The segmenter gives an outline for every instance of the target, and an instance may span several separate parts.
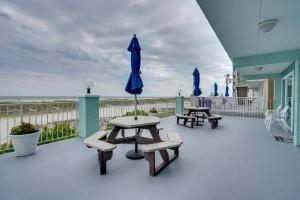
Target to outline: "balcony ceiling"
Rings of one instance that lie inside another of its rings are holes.
[[[280,73],[281,72],[291,64],[293,62],[285,62],[283,63],[265,64],[266,65],[252,66],[239,68],[238,71],[241,76],[255,75],[272,74]]]
[[[224,1],[220,0],[197,0],[197,1],[222,44],[231,59],[233,58],[282,51],[296,49],[300,49],[300,27],[299,23],[300,15],[300,0],[228,0]],[[279,21],[273,30],[267,33],[259,32],[256,26],[258,23],[273,18],[278,19]]]

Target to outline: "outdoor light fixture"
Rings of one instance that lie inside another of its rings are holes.
[[[181,96],[182,89],[181,91],[180,87],[177,91],[179,96]]]
[[[91,89],[94,85],[93,81],[91,80],[85,80],[84,82],[84,86],[85,86],[87,90],[86,89],[87,93],[87,94],[91,94]]]
[[[262,66],[254,68],[258,71],[262,71],[264,67]]]
[[[269,19],[271,20],[266,20],[257,24],[257,28],[261,31],[264,32],[268,32],[272,30],[274,28],[278,21],[277,19]]]

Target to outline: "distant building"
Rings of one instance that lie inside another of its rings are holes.
[[[234,70],[232,76],[232,96],[235,97],[247,97],[248,95],[248,89],[247,84],[245,80],[240,80],[240,77],[237,71],[238,70]]]
[[[274,99],[274,81],[269,79],[247,80],[241,80],[239,74],[236,69],[233,71],[232,86],[232,93],[233,97],[249,97],[264,98],[265,100],[265,108],[268,109],[273,109]]]

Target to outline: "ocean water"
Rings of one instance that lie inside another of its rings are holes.
[[[0,101],[13,101],[18,100],[31,101],[38,100],[36,101],[51,100],[73,100],[77,98],[78,97],[72,96],[0,96]]]

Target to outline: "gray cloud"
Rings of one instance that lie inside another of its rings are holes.
[[[61,54],[61,55],[71,59],[75,59],[87,61],[97,62],[97,60],[96,59],[92,57],[82,49],[79,45],[69,46],[64,46],[60,45],[56,47],[56,52]]]
[[[38,54],[45,54],[49,53],[49,49],[47,49],[47,47],[40,43],[35,41],[29,40],[31,39],[21,38],[17,38],[11,42],[11,45],[20,49],[24,50],[31,51]]]
[[[201,77],[201,87],[205,95],[209,94],[216,80],[222,89],[224,85],[224,73],[231,73],[231,63],[220,43],[210,27],[197,3],[193,0],[182,1],[178,0],[153,1],[147,0],[116,0],[106,1],[92,0],[85,2],[78,0],[57,0],[49,1],[29,0],[25,1],[11,0],[2,0],[0,4],[0,95],[24,95],[22,86],[26,84],[33,89],[29,95],[56,95],[61,94],[76,95],[82,91],[82,80],[92,78],[95,82],[95,90],[102,95],[126,95],[124,89],[130,70],[130,55],[127,48],[133,33],[137,33],[142,49],[142,76],[145,86],[143,95],[175,95],[178,87],[182,87],[184,95],[190,95],[192,88],[192,73],[195,66],[200,69]],[[57,84],[56,90],[47,89]],[[12,81],[14,84],[4,84]],[[52,81],[51,85],[45,81]],[[63,83],[69,81],[67,85]]]
[[[11,20],[10,16],[6,13],[1,11],[0,12],[0,17],[7,20]]]

